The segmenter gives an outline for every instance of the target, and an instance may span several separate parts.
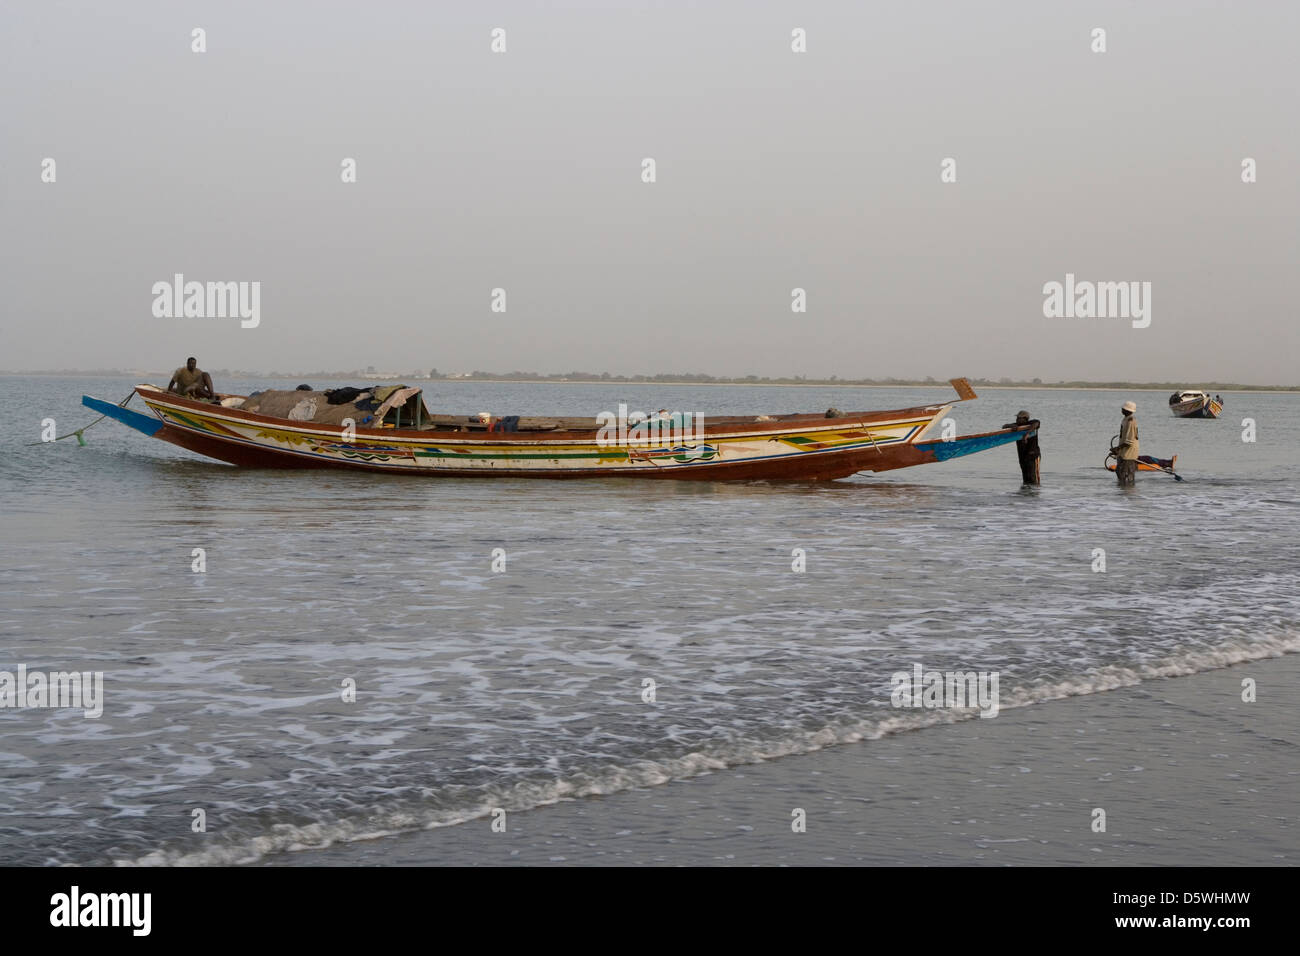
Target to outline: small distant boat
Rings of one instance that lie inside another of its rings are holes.
[[[152,385],[137,385],[135,391],[154,414],[148,415],[86,395],[82,403],[143,433],[215,459],[246,467],[344,468],[428,476],[599,477],[619,476],[705,480],[830,480],[865,471],[884,471],[954,458],[1014,442],[1037,432],[1038,422],[973,435],[934,437],[954,400],[904,409],[847,413],[728,416],[690,422],[690,427],[614,428],[612,413],[587,418],[511,417],[509,431],[479,417],[429,414],[419,388],[389,387],[358,393],[335,405],[336,394],[310,391],[264,392],[249,396],[219,396],[219,404],[184,398]],[[959,402],[977,397],[965,379],[953,379]]]
[[[1198,390],[1185,390],[1173,393],[1168,400],[1171,411],[1175,417],[1186,418],[1194,418],[1217,419],[1222,411],[1223,406],[1219,398],[1212,398],[1208,393]]]

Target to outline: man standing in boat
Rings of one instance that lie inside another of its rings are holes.
[[[195,357],[189,357],[185,366],[178,368],[173,374],[166,391],[190,398],[199,398],[211,400],[215,400],[215,393],[212,381],[208,373],[197,368],[197,362]]]
[[[1116,473],[1118,484],[1123,487],[1134,486],[1139,452],[1138,427],[1135,415],[1136,403],[1127,400],[1122,406],[1123,419],[1119,435],[1119,442],[1113,450],[1116,458]]]

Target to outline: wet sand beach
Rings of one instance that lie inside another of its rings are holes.
[[[460,825],[266,858],[269,865],[824,865],[1294,865],[1300,856],[1295,797],[1300,780],[1300,731],[1294,719],[1294,688],[1300,679],[1300,654],[1288,654],[1188,676],[1145,681],[1134,686],[1003,710],[995,719],[971,719],[709,774],[656,787],[564,802],[506,816],[506,832],[493,832],[488,817]],[[792,832],[792,810],[806,810],[806,832]],[[1256,680],[1256,702],[1241,701],[1244,678]],[[1106,811],[1106,832],[1092,831],[1095,808]]]

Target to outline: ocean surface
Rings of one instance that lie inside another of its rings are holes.
[[[123,399],[132,380],[0,376],[5,415],[0,430],[0,671],[103,671],[103,716],[89,720],[77,709],[0,708],[0,864],[264,863],[295,851],[469,821],[587,795],[613,793],[974,716],[972,711],[893,708],[890,675],[912,669],[997,671],[1002,710],[1300,650],[1300,394],[1227,393],[1221,421],[1174,420],[1162,392],[991,390],[953,410],[959,434],[999,427],[1023,407],[1042,422],[1042,488],[1022,490],[1013,447],[946,462],[826,484],[420,479],[359,474],[235,470],[105,421],[76,439],[38,445],[44,418],[64,434],[95,419],[79,396]],[[429,383],[426,399],[435,412],[580,415],[664,407],[714,414],[898,408],[949,399],[949,389]],[[1184,481],[1146,472],[1125,492],[1101,466],[1127,398],[1137,400],[1143,453],[1177,458]],[[216,382],[229,392],[298,385],[298,381]],[[205,549],[206,571],[193,571],[193,548]],[[504,549],[505,572],[492,571],[494,549]],[[1243,419],[1253,419],[1256,441],[1243,441]]]

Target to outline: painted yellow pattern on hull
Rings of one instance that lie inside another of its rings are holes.
[[[339,431],[250,422],[215,411],[209,413],[145,397],[145,403],[170,425],[212,438],[348,464],[363,464],[405,469],[506,470],[535,472],[600,469],[622,474],[663,467],[686,468],[715,464],[779,459],[840,450],[882,448],[918,440],[951,406],[939,406],[933,414],[860,426],[782,431],[778,426],[767,432],[706,435],[703,441],[672,443],[632,440],[622,444],[538,438],[496,443],[476,437],[459,440],[388,437],[368,429],[349,438]]]

